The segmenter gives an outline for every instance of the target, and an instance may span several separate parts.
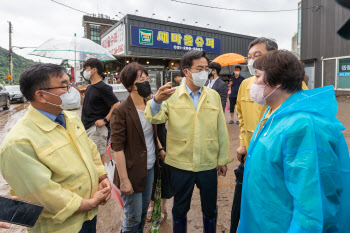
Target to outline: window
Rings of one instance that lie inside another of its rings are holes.
[[[93,41],[97,43],[98,44],[100,44],[100,26],[94,25],[90,25],[91,39]]]
[[[84,28],[84,38],[87,38],[87,25],[85,23]]]
[[[323,63],[323,86],[326,86],[331,85],[335,86],[335,81],[336,63],[336,59],[332,59],[328,60],[324,60]]]

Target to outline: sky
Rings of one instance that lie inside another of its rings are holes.
[[[297,31],[298,11],[271,13],[240,12],[206,8],[197,6],[187,5],[167,0],[54,0],[85,12],[91,13],[109,15],[111,18],[120,19],[114,15],[122,16],[119,12],[126,14],[135,14],[135,10],[138,10],[137,15],[147,17],[151,17],[154,12],[154,18],[165,20],[170,16],[169,21],[180,23],[183,18],[185,24],[193,25],[196,21],[198,26],[204,27],[209,24],[208,28],[217,29],[221,25],[221,30],[241,34],[259,37],[263,36],[276,39],[280,48],[291,50],[291,39]],[[77,37],[83,37],[84,33],[82,22],[83,13],[67,8],[56,3],[51,0],[2,0],[0,11],[0,46],[7,49],[9,48],[9,30],[8,21],[11,21],[13,26],[12,42],[12,46],[37,47],[49,39],[61,36],[73,37],[76,32]],[[252,10],[268,10],[297,9],[299,0],[208,0],[204,1],[196,0],[182,0],[182,1],[219,7]],[[28,54],[34,49],[16,49],[15,47],[14,52],[25,57],[36,61],[57,63],[57,61],[34,56]]]

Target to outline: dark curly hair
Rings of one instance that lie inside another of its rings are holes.
[[[290,93],[298,91],[302,89],[302,82],[304,78],[305,73],[304,68],[300,63],[295,55],[290,52],[286,50],[276,50],[270,52],[266,55],[259,58],[254,62],[254,68],[258,69],[265,72],[264,82],[272,86],[277,86],[275,85],[281,84],[281,89],[285,90]]]
[[[131,92],[131,89],[136,79],[137,79],[138,71],[141,71],[141,76],[144,72],[148,77],[148,73],[147,71],[143,66],[136,62],[133,62],[124,67],[120,74],[120,78],[122,83],[126,89],[130,92]]]
[[[94,58],[90,58],[84,62],[83,65],[84,68],[89,67],[92,69],[95,68],[97,69],[97,73],[103,78],[105,77],[104,72],[104,65],[102,61],[98,59]]]

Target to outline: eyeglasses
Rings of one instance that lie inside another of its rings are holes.
[[[257,54],[259,55],[249,56],[248,55],[248,60],[252,59],[255,60],[262,56],[261,54]]]
[[[56,87],[44,88],[39,89],[41,90],[48,90],[52,89],[65,88],[67,89],[67,93],[69,91],[73,84],[71,83],[66,86],[60,87]]]
[[[209,73],[213,70],[209,68],[202,69],[204,68],[190,68],[190,70],[193,69],[191,70],[196,70],[198,73],[204,71],[208,72]]]

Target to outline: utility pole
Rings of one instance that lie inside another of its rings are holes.
[[[9,25],[9,73],[11,77],[10,82],[11,85],[13,85],[13,80],[12,73],[13,69],[12,56],[12,26],[11,21],[8,21]]]

